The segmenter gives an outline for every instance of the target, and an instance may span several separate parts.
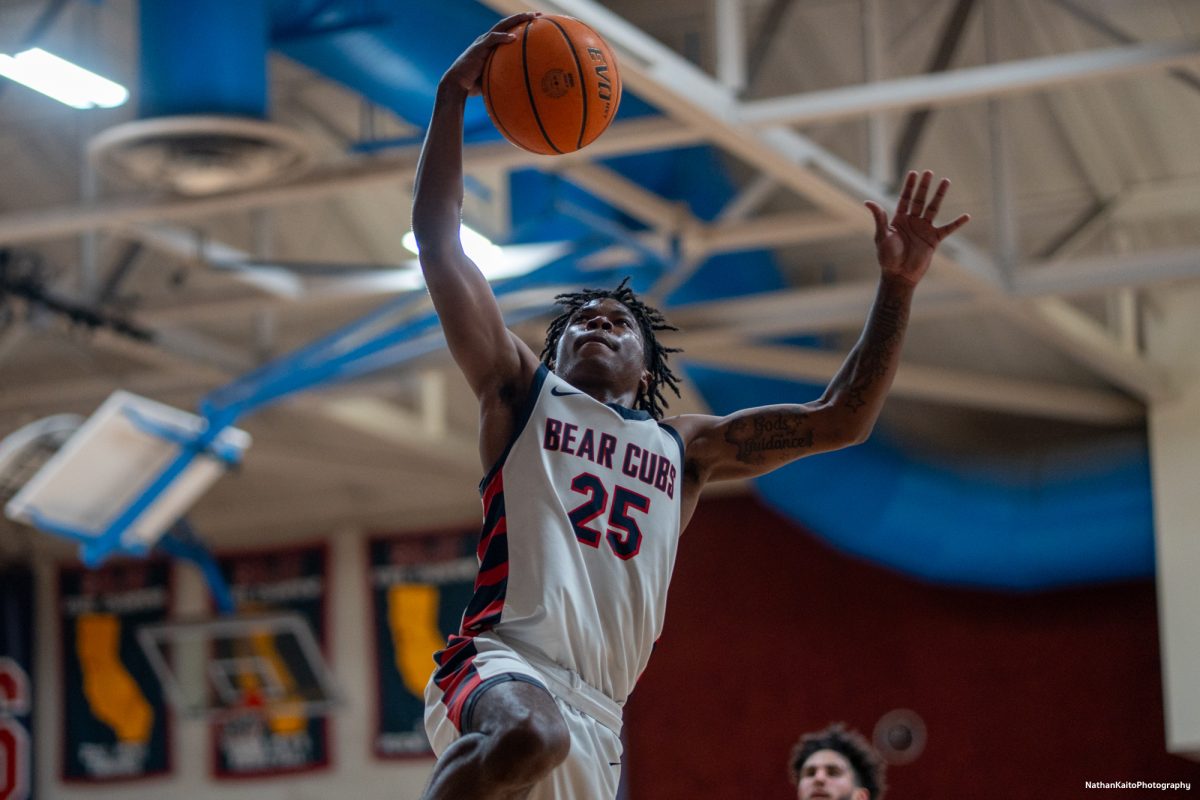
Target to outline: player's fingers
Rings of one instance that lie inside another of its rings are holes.
[[[969,214],[963,214],[951,222],[935,229],[939,240],[940,241],[944,239],[965,225],[970,219]]]
[[[911,171],[907,174],[896,208],[896,216],[900,216],[908,213],[909,206],[916,180],[916,175],[915,171]]]
[[[522,12],[502,19],[491,28],[489,32],[503,32],[541,15],[541,12]]]
[[[875,241],[878,242],[885,236],[887,230],[888,224],[886,213],[883,208],[873,201],[866,201],[865,204],[872,214],[875,222]]]
[[[923,216],[925,220],[932,222],[940,209],[941,205],[950,185],[949,179],[943,178],[940,182],[936,192],[932,200],[926,208]]]
[[[516,39],[516,34],[509,32],[492,31],[488,33],[479,40],[478,45],[486,47],[493,47],[511,42]]]
[[[916,216],[921,216],[924,211],[927,194],[932,178],[932,172],[926,169],[921,176],[920,182],[914,195],[910,209],[910,213]]]

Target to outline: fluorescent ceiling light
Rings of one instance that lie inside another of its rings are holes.
[[[496,245],[488,238],[465,224],[460,225],[460,240],[465,253],[482,268],[486,263],[502,257],[503,251],[501,247]],[[402,244],[411,252],[419,255],[419,249],[414,231],[410,231],[402,237]]]
[[[477,265],[488,280],[497,280],[527,273],[564,254],[569,247],[563,243],[553,243],[502,247],[494,244],[484,235],[463,224],[460,228],[460,238],[465,254]],[[414,232],[410,231],[402,237],[402,244],[413,253],[419,252]]]
[[[0,74],[74,108],[83,109],[98,107],[111,108],[123,104],[129,97],[128,89],[120,85],[39,48],[32,48],[12,56],[0,53]]]

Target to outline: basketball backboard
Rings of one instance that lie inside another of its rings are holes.
[[[287,714],[302,717],[327,715],[338,702],[335,685],[309,624],[299,614],[283,612],[153,624],[141,627],[136,636],[172,705],[184,716],[224,719],[247,713],[270,713],[286,709]]]
[[[19,491],[83,424],[85,418],[74,414],[56,414],[27,424],[21,428],[6,435],[0,442],[0,501],[5,503]]]
[[[8,517],[85,543],[85,559],[89,542],[112,536],[100,558],[112,551],[144,554],[223,472],[226,465],[237,462],[251,438],[241,429],[225,428],[206,438],[207,422],[201,417],[125,391],[115,391],[6,503],[5,512]]]

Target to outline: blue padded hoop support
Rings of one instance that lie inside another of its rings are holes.
[[[201,573],[209,587],[214,603],[219,613],[223,615],[234,614],[236,608],[232,593],[214,557],[185,518],[181,518],[157,541],[156,548],[169,556],[191,562]]]
[[[124,415],[138,428],[146,433],[176,444],[182,448],[194,450],[196,454],[203,454],[215,458],[227,467],[233,467],[241,462],[242,450],[235,446],[216,441],[214,436],[211,441],[203,442],[203,434],[199,440],[195,433],[159,423],[147,417],[134,409],[128,408],[123,410]]]

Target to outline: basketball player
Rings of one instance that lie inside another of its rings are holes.
[[[562,295],[563,314],[552,323],[540,358],[506,327],[489,283],[462,251],[459,236],[463,188],[462,131],[465,100],[478,89],[488,51],[515,38],[508,31],[536,15],[519,14],[503,20],[473,43],[442,77],[416,176],[413,223],[427,285],[442,323],[450,351],[480,403],[480,455],[486,475],[481,485],[485,520],[478,547],[480,571],[459,631],[435,657],[436,668],[426,691],[426,727],[439,758],[424,796],[428,800],[510,798],[597,800],[615,797],[619,780],[621,711],[659,636],[677,542],[707,481],[755,477],[804,456],[862,442],[870,433],[896,369],[913,293],[940,241],[967,222],[965,215],[940,228],[932,222],[949,185],[943,179],[927,206],[931,174],[909,175],[893,219],[871,202],[882,281],[864,332],[822,398],[809,403],[749,409],[724,417],[685,415],[662,420],[663,391],[676,385],[655,332],[670,328],[658,312],[642,303],[627,286]]]
[[[790,764],[791,781],[797,786],[797,800],[881,800],[886,789],[885,772],[886,765],[864,738],[856,732],[848,730],[840,723],[835,723],[820,731],[803,736],[793,749]]]

